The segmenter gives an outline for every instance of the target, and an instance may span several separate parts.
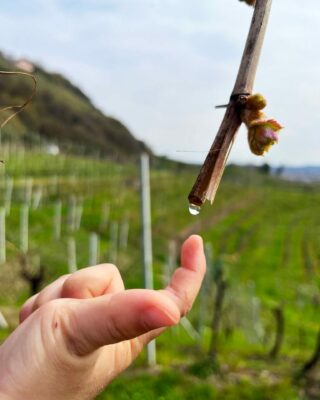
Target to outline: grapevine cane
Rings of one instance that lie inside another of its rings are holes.
[[[254,82],[261,51],[271,8],[272,0],[256,0],[255,7],[247,40],[237,77],[224,117],[216,137],[190,193],[188,197],[191,213],[195,214],[199,212],[201,207],[206,200],[213,202],[233,143],[237,132],[242,122],[242,117],[241,112],[252,92]],[[246,3],[252,4],[252,1]]]
[[[31,74],[26,72],[16,71],[4,71],[0,70],[0,75],[11,76],[9,75],[20,76],[25,76],[31,78],[33,82],[33,86],[32,91],[28,98],[20,105],[18,105],[8,106],[0,109],[0,113],[3,112],[11,110],[14,112],[4,120],[0,125],[0,129],[1,129],[12,119],[19,113],[31,102],[34,97],[36,93],[37,87],[37,81],[34,75]]]

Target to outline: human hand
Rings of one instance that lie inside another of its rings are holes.
[[[110,264],[104,264],[79,270],[71,275],[62,276],[26,302],[22,308],[20,315],[21,324],[9,337],[0,348],[0,398],[14,400],[45,400],[93,399],[107,384],[133,361],[148,342],[158,336],[167,327],[177,324],[182,316],[189,311],[198,292],[205,272],[205,259],[202,240],[199,236],[192,236],[182,245],[181,256],[181,267],[175,271],[168,287],[158,291],[142,289],[125,290],[118,268]]]

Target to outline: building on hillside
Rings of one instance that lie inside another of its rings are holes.
[[[25,59],[20,59],[15,62],[15,66],[20,69],[24,71],[29,73],[33,73],[34,71],[34,65],[29,61]]]

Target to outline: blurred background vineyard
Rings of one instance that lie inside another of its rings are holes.
[[[214,207],[206,206],[197,218],[188,213],[186,198],[199,167],[154,156],[145,144],[135,139],[119,121],[105,116],[95,108],[84,94],[63,77],[33,65],[33,71],[38,79],[39,91],[33,104],[1,131],[0,200],[1,242],[0,259],[0,310],[4,318],[0,335],[2,341],[17,326],[19,307],[35,289],[39,289],[61,275],[96,262],[111,262],[117,264],[122,274],[127,288],[143,286],[141,239],[139,155],[143,152],[151,156],[151,196],[155,287],[160,288],[166,284],[172,271],[179,263],[179,245],[189,234],[200,233],[204,239],[209,270],[193,311],[180,325],[169,330],[157,340],[157,366],[149,368],[144,353],[129,370],[112,384],[98,399],[228,399],[320,399],[320,388],[317,361],[320,354],[320,274],[320,183],[283,179],[284,169],[272,169],[266,164],[260,167],[228,165]],[[1,106],[21,103],[31,88],[25,79],[0,77]],[[14,61],[1,56],[1,69],[15,69]],[[313,360],[315,365],[307,371],[306,363]]]

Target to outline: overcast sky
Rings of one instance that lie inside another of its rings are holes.
[[[223,111],[214,109],[214,105],[226,102],[232,89],[243,49],[253,9],[235,0],[16,0],[0,2],[0,34],[2,39],[1,50],[14,57],[26,57],[39,63],[49,70],[61,72],[82,89],[102,111],[120,119],[136,137],[145,141],[156,153],[187,161],[201,162],[209,149],[222,118]],[[267,114],[279,120],[287,128],[281,132],[281,141],[263,158],[256,157],[248,151],[245,131],[241,129],[231,155],[232,162],[257,163],[267,162],[277,165],[320,164],[320,0],[274,0],[269,26],[254,89],[264,94],[268,100]]]

